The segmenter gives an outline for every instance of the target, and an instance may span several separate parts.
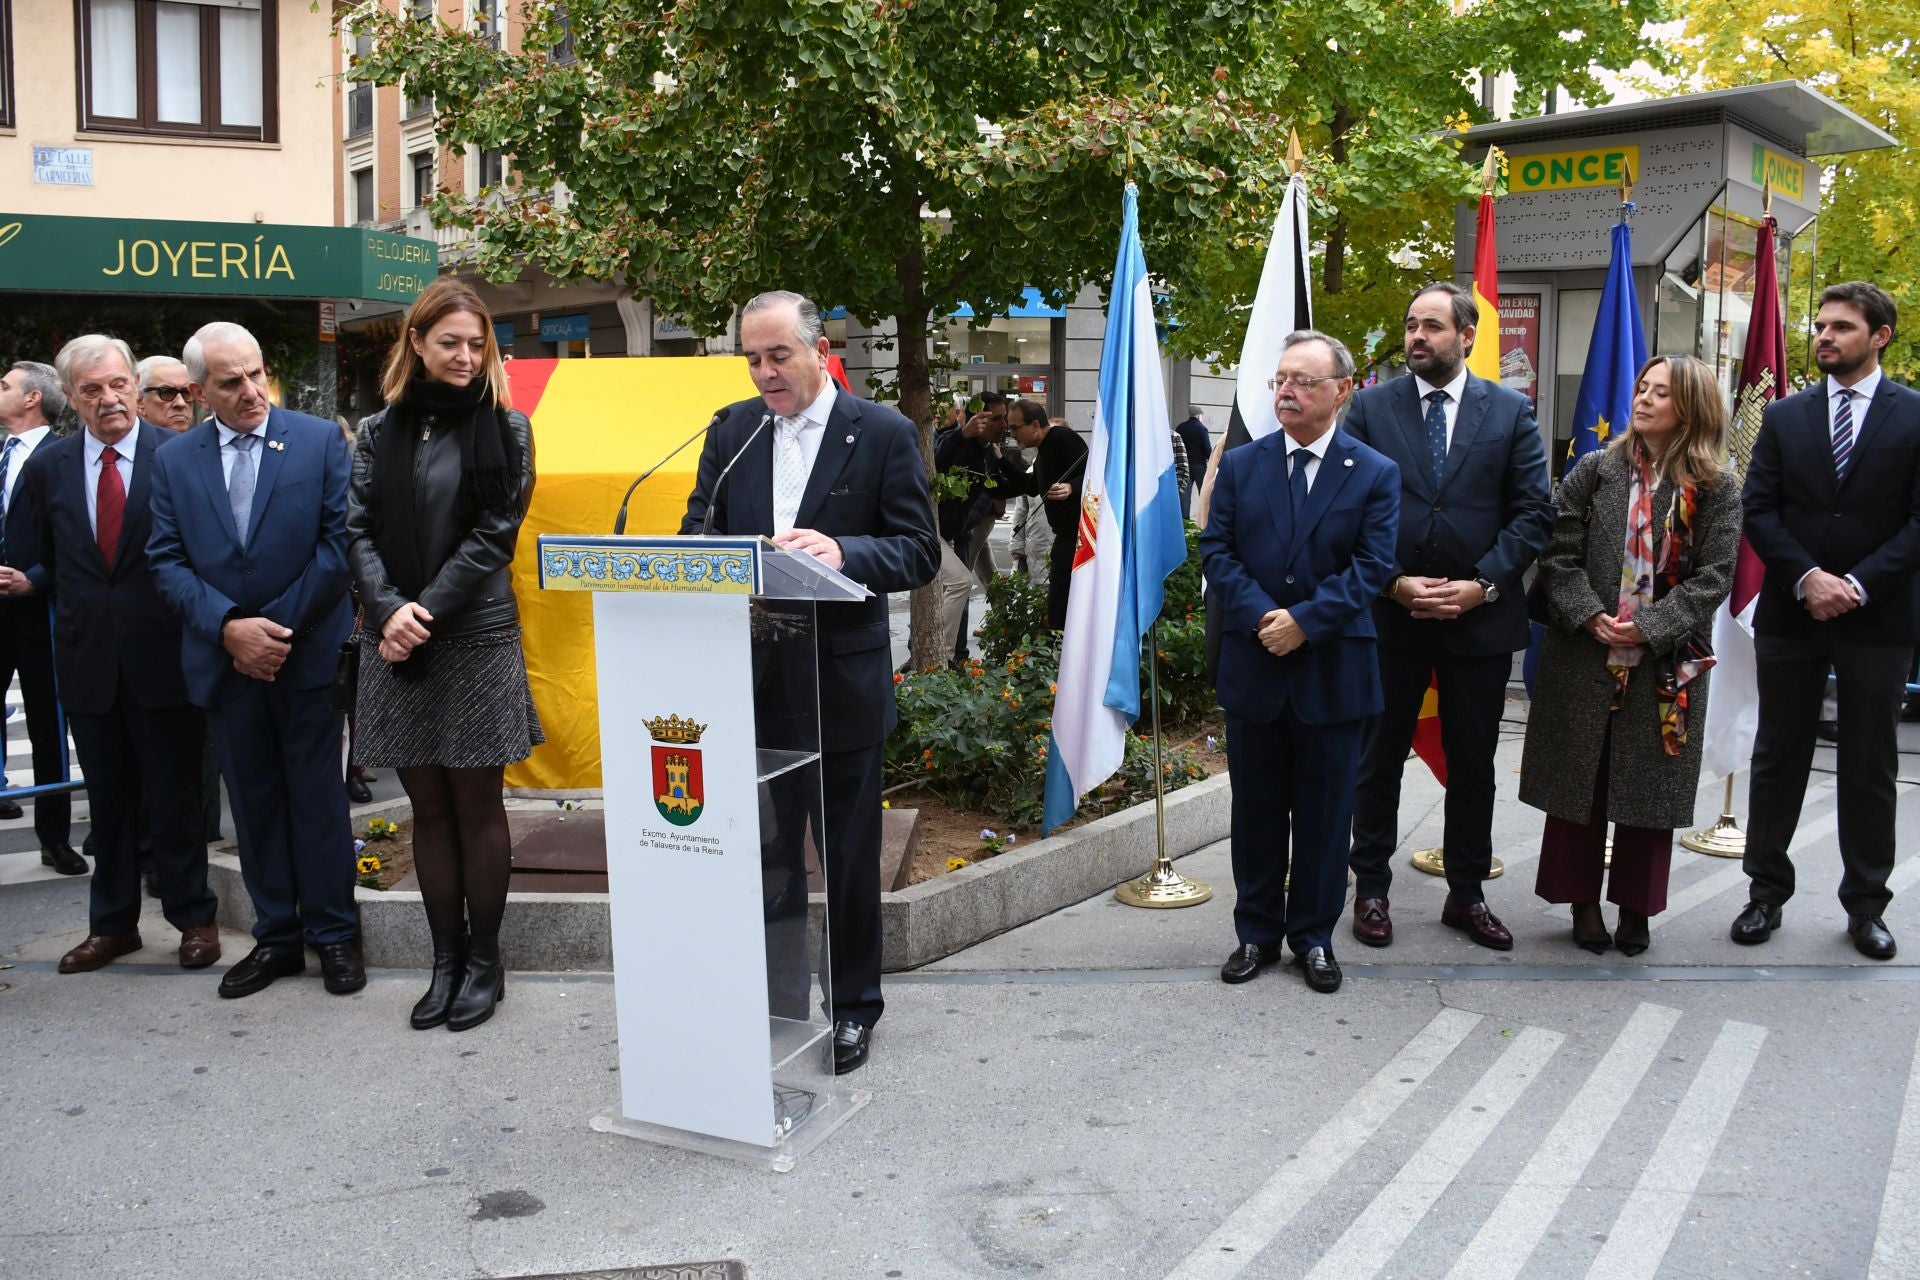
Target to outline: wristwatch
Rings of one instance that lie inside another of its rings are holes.
[[[1492,603],[1498,600],[1500,594],[1499,589],[1492,581],[1482,576],[1477,576],[1472,580],[1482,587],[1485,603]]]

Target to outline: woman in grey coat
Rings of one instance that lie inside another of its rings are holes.
[[[1720,462],[1727,417],[1709,366],[1687,356],[1655,356],[1638,373],[1630,426],[1610,447],[1584,456],[1559,486],[1557,524],[1537,569],[1550,620],[1528,718],[1520,791],[1522,801],[1547,812],[1535,891],[1548,902],[1572,904],[1574,941],[1597,955],[1613,943],[1630,956],[1647,949],[1650,917],[1665,909],[1674,828],[1692,822],[1701,761],[1712,618],[1730,589],[1741,529],[1740,486]],[[1609,938],[1599,904],[1608,822],[1615,824],[1608,899],[1619,907],[1618,932]]]

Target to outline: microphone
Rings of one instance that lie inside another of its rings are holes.
[[[618,537],[623,534],[627,520],[628,504],[633,494],[642,483],[686,447],[721,423],[729,412],[729,406],[717,411],[710,421],[659,461],[638,476],[625,492],[614,523],[613,534]]]
[[[735,454],[729,460],[716,481],[707,503],[702,522],[701,534],[708,537],[711,533],[716,499],[725,480],[733,467],[744,454],[758,436],[773,419],[771,412],[764,414],[760,422]]]

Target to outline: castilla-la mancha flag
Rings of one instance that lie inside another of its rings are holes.
[[[1714,616],[1712,643],[1717,662],[1704,727],[1702,770],[1711,777],[1727,777],[1748,765],[1757,729],[1758,705],[1752,617],[1764,577],[1764,564],[1742,535],[1730,595]],[[1753,303],[1730,433],[1730,458],[1738,480],[1743,481],[1766,406],[1782,394],[1786,365],[1775,251],[1776,220],[1768,214],[1757,234]]]

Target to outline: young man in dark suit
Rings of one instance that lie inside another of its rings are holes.
[[[732,405],[706,440],[681,532],[771,536],[781,548],[809,553],[875,593],[866,601],[818,606],[816,656],[824,813],[835,1073],[849,1072],[867,1061],[873,1025],[882,1014],[879,858],[884,740],[896,722],[886,594],[922,587],[934,577],[940,552],[915,426],[899,413],[837,389],[827,372],[828,344],[817,307],[800,294],[777,291],[758,295],[741,310],[741,347],[760,396]]]
[[[149,556],[161,593],[184,619],[182,659],[189,696],[205,709],[235,817],[243,877],[255,909],[255,949],[224,975],[218,992],[226,998],[247,996],[305,968],[305,946],[316,948],[328,992],[345,995],[364,987],[342,754],[342,724],[330,701],[338,650],[352,629],[345,530],[350,457],[336,423],[272,406],[260,346],[242,326],[218,321],[195,332],[182,353],[198,397],[214,415],[155,454]]]
[[[1754,622],[1759,718],[1752,762],[1749,821],[1744,866],[1751,881],[1750,900],[1731,926],[1733,941],[1752,945],[1768,940],[1796,883],[1787,848],[1798,823],[1829,667],[1837,685],[1839,842],[1844,868],[1839,893],[1855,948],[1870,959],[1892,959],[1897,947],[1881,916],[1892,897],[1885,883],[1896,861],[1897,728],[1903,690],[1916,637],[1915,581],[1920,565],[1920,395],[1884,376],[1879,356],[1893,337],[1898,314],[1889,295],[1869,282],[1847,282],[1823,290],[1815,323],[1815,361],[1826,378],[1766,408],[1742,491],[1746,537],[1767,568]]]
[[[1491,864],[1491,828],[1496,796],[1494,758],[1513,654],[1530,643],[1521,578],[1549,540],[1554,519],[1544,447],[1527,397],[1468,372],[1464,361],[1477,336],[1478,308],[1468,291],[1442,281],[1416,292],[1406,311],[1403,342],[1410,374],[1358,392],[1342,430],[1397,462],[1402,482],[1400,528],[1393,577],[1375,608],[1385,709],[1369,728],[1356,803],[1350,859],[1356,877],[1353,934],[1370,947],[1392,944],[1389,898],[1402,778],[1423,699],[1437,676],[1440,722],[1447,767],[1443,848],[1448,890],[1441,921],[1483,946],[1508,951],[1512,935],[1485,904],[1483,888]]]
[[[206,845],[199,837],[197,759],[204,721],[188,700],[181,672],[179,617],[160,599],[148,561],[149,497],[158,448],[170,435],[136,418],[137,377],[127,344],[95,333],[70,340],[55,359],[61,382],[85,429],[35,450],[15,491],[16,520],[10,523],[8,552],[25,570],[0,576],[0,591],[54,599],[54,656],[63,705],[87,784],[95,858],[88,937],[59,961],[60,973],[89,972],[142,947],[137,809],[142,792],[151,798],[156,886],[167,921],[183,932],[178,957],[183,968],[205,968],[220,957],[215,898],[208,885]]]
[[[1310,988],[1331,994],[1342,984],[1330,937],[1344,902],[1348,843],[1364,723],[1381,710],[1381,691],[1371,604],[1389,580],[1400,508],[1398,468],[1392,461],[1333,428],[1337,409],[1351,395],[1354,364],[1344,344],[1312,330],[1287,336],[1274,382],[1280,431],[1222,456],[1200,549],[1223,626],[1217,692],[1227,716],[1237,946],[1220,971],[1223,982],[1243,983],[1280,958],[1284,939]]]

